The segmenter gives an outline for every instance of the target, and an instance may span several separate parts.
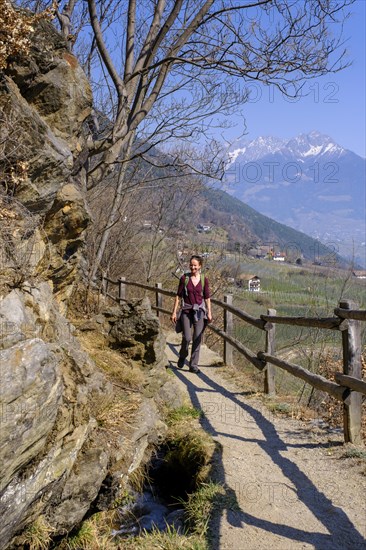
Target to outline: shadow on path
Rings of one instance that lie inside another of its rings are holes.
[[[342,509],[334,505],[330,499],[322,492],[314,484],[295,463],[280,454],[292,446],[285,443],[278,434],[274,425],[259,411],[248,404],[241,401],[233,394],[215,382],[203,373],[195,375],[177,369],[171,361],[172,370],[175,374],[186,386],[193,406],[202,409],[198,396],[204,393],[211,395],[214,393],[224,397],[251,417],[262,432],[264,439],[251,439],[246,437],[217,432],[206,416],[201,420],[202,427],[213,436],[223,436],[240,440],[244,442],[255,442],[271,458],[272,462],[280,468],[283,474],[293,485],[288,494],[289,507],[294,499],[299,499],[327,529],[329,534],[306,531],[284,524],[274,523],[254,516],[241,510],[238,503],[237,486],[235,491],[225,484],[225,473],[222,459],[215,465],[216,476],[224,485],[227,491],[227,502],[235,503],[235,512],[231,507],[226,509],[227,519],[232,526],[239,527],[251,525],[291,540],[312,544],[315,549],[320,550],[330,549],[334,550],[357,549],[366,549],[366,541],[352,523]],[[305,443],[292,445],[295,447],[312,448],[318,448],[320,445]],[[200,388],[194,381],[198,379],[202,380],[208,386],[208,390]],[[176,353],[176,346],[168,344],[172,351]],[[239,491],[246,488],[239,485]],[[217,546],[212,546],[212,550],[217,550]],[[245,537],[243,541],[245,548]]]

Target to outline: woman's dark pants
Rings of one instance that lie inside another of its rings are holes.
[[[178,366],[183,367],[184,361],[187,357],[189,352],[189,345],[192,339],[192,344],[191,357],[189,363],[189,368],[198,368],[199,355],[202,336],[205,326],[204,315],[202,311],[198,319],[194,317],[194,312],[185,312],[183,311],[181,315],[183,330],[182,342],[179,355]],[[193,329],[193,336],[192,333],[192,327]]]

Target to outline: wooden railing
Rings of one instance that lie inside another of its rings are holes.
[[[211,297],[211,302],[223,309],[224,331],[212,324],[208,325],[209,329],[221,337],[224,343],[224,362],[230,366],[233,361],[233,348],[242,354],[251,364],[264,373],[264,392],[269,395],[275,395],[275,367],[285,370],[295,377],[303,380],[313,387],[327,393],[339,401],[343,402],[344,418],[344,441],[356,444],[361,444],[362,399],[366,394],[366,382],[362,380],[361,321],[366,321],[366,310],[359,310],[354,301],[342,300],[338,307],[334,309],[334,317],[322,318],[278,316],[275,309],[270,309],[259,318],[255,318],[232,305],[232,295],[224,295],[224,302]],[[275,356],[275,324],[282,324],[303,327],[316,327],[320,329],[337,331],[341,332],[341,339],[343,354],[343,372],[335,374],[335,381],[331,381],[300,366],[283,360]],[[117,282],[103,276],[102,283],[102,294],[122,304],[126,299],[126,286],[132,286],[152,292],[156,295],[152,307],[156,312],[170,315],[172,310],[163,308],[163,296],[175,297],[177,293],[162,288],[160,282],[154,286],[128,281],[122,277]],[[265,350],[254,353],[233,336],[233,316],[265,332],[266,336]],[[117,294],[109,294],[110,286],[117,288]]]

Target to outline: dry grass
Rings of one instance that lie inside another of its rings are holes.
[[[108,430],[113,430],[115,428],[119,428],[121,424],[121,419],[123,419],[124,423],[128,425],[133,425],[136,413],[141,403],[141,397],[135,394],[129,395],[120,394],[115,396],[115,397],[105,408],[101,408],[96,416],[99,425]]]
[[[28,526],[17,542],[23,546],[21,547],[27,548],[30,550],[46,550],[49,548],[51,541],[51,537],[54,530],[47,522],[43,515],[40,515],[32,524]]]
[[[133,391],[140,392],[145,381],[145,375],[138,365],[131,361],[127,361],[118,351],[110,348],[106,339],[101,332],[95,331],[78,331],[77,337],[83,348],[88,353],[95,363],[108,377],[117,387],[129,391]]]
[[[60,550],[116,550],[117,546],[111,535],[111,530],[115,527],[116,515],[116,511],[110,511],[108,512],[100,512],[89,519],[83,522],[78,530],[67,537],[56,547]]]
[[[322,401],[318,410],[320,414],[329,425],[333,427],[343,427],[343,403],[335,400],[326,395]],[[337,372],[342,372],[343,367],[342,365],[342,361],[334,359],[330,354],[326,356],[321,364],[319,373],[328,379],[334,381],[334,377]],[[362,419],[361,436],[365,444],[366,442],[366,401],[364,400],[362,407]],[[366,350],[365,350],[361,359],[362,363],[361,377],[365,380],[366,374]]]
[[[131,539],[127,539],[120,545],[118,545],[118,550],[209,550],[206,541],[200,536],[196,534],[188,535],[184,535],[169,527],[165,532],[157,531],[150,533]]]

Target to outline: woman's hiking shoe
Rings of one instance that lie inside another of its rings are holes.
[[[201,372],[197,367],[191,367],[190,366],[189,371],[197,374]]]

